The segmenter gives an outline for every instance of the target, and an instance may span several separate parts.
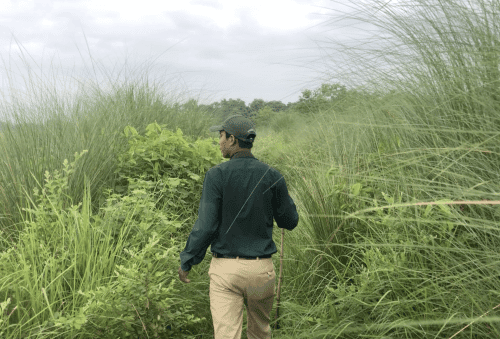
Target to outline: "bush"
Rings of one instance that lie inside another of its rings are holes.
[[[203,185],[202,177],[208,169],[221,162],[223,158],[214,146],[218,143],[215,138],[202,140],[191,143],[185,140],[179,128],[175,134],[154,122],[147,126],[145,136],[140,135],[132,126],[127,126],[124,131],[125,136],[128,140],[129,146],[127,150],[118,156],[117,180],[113,190],[118,194],[125,194],[130,191],[130,186],[137,179],[154,182],[156,204],[156,208],[167,208],[170,214],[189,218],[196,209],[200,198]]]
[[[125,249],[126,255],[122,265],[117,266],[115,272],[115,278],[112,282],[86,294],[90,297],[86,307],[92,316],[86,329],[96,334],[101,338],[129,338],[170,337],[175,334],[177,338],[182,337],[179,333],[181,328],[185,329],[189,328],[194,329],[196,324],[205,319],[195,317],[191,306],[184,303],[183,298],[178,298],[179,290],[175,288],[178,262],[179,245],[172,241],[167,249],[159,245],[160,239],[154,231],[152,236],[144,247],[138,251],[134,249]]]
[[[28,217],[18,239],[11,248],[0,253],[0,294],[2,337],[13,338],[37,336],[54,338],[59,336],[82,337],[94,336],[115,338],[174,335],[179,338],[183,331],[194,330],[194,325],[203,320],[191,314],[191,307],[183,304],[175,287],[177,281],[178,254],[181,250],[181,244],[173,235],[183,224],[169,219],[176,215],[163,208],[158,208],[157,201],[168,190],[167,185],[157,190],[153,181],[129,178],[126,195],[110,193],[106,205],[96,212],[92,212],[88,183],[85,188],[83,201],[75,205],[68,193],[70,179],[83,152],[75,155],[76,160],[70,163],[65,159],[63,171],[46,172],[46,181],[43,188],[34,190],[32,207],[25,210]],[[168,194],[177,195],[172,189]]]

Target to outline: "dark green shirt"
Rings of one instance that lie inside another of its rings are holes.
[[[279,227],[292,230],[297,226],[299,217],[294,203],[288,192],[285,181],[280,172],[255,158],[248,149],[234,153],[230,160],[222,163],[211,168],[205,175],[201,199],[199,205],[198,218],[188,238],[184,251],[180,253],[181,265],[182,270],[189,271],[193,265],[197,265],[204,259],[208,246],[211,245],[211,252],[233,256],[247,256],[254,257],[273,254],[278,251],[272,238],[273,224],[273,217]]]

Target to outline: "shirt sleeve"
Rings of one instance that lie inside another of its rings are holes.
[[[199,205],[198,218],[189,236],[184,251],[180,252],[181,266],[182,271],[189,271],[193,265],[199,264],[204,258],[208,247],[216,237],[220,221],[218,217],[222,202],[222,190],[220,177],[218,171],[211,169],[205,175],[201,199]]]

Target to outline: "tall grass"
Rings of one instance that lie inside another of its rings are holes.
[[[500,303],[499,208],[487,201],[499,201],[500,136],[498,54],[500,1],[480,1],[436,0],[384,2],[349,2],[356,11],[349,19],[377,27],[379,35],[363,50],[345,46],[342,50],[359,68],[343,76],[364,75],[370,95],[344,105],[343,112],[326,111],[292,125],[290,117],[276,117],[257,141],[253,154],[281,171],[298,208],[301,224],[292,232],[285,232],[284,279],[281,294],[281,328],[273,337],[292,338],[458,338],[463,337],[492,338],[500,336],[500,319],[497,308]],[[123,146],[118,134],[126,122],[139,127],[155,119],[179,127],[194,138],[203,136],[213,117],[201,112],[180,115],[162,99],[161,89],[146,82],[127,82],[106,94],[99,89],[85,92],[65,116],[57,114],[57,100],[47,98],[45,130],[36,129],[21,113],[30,111],[19,103],[12,108],[19,122],[4,133],[1,175],[4,222],[10,226],[17,218],[17,210],[29,196],[22,188],[32,189],[46,167],[58,167],[66,153],[89,149],[88,156],[74,176],[75,200],[82,194],[77,182],[87,175],[95,194],[112,179],[113,155]],[[206,260],[192,270],[193,283],[182,287],[187,303],[195,306],[200,317],[210,318],[207,274],[210,260]],[[34,300],[40,304],[44,319],[51,318],[42,293],[33,292]],[[211,323],[200,323],[200,334],[210,333]],[[59,277],[54,276],[45,282],[57,287]],[[39,244],[30,237],[32,250]],[[273,239],[281,237],[277,228]],[[57,296],[49,304],[61,301]],[[271,126],[279,126],[279,134]],[[274,257],[275,268],[280,264]]]
[[[83,292],[95,290],[110,280],[115,269],[115,262],[122,253],[124,244],[123,233],[117,242],[112,233],[112,227],[109,223],[101,229],[96,229],[93,225],[89,193],[85,191],[81,213],[70,214],[62,210],[52,229],[41,229],[41,225],[47,228],[48,224],[38,221],[40,227],[36,227],[34,220],[26,221],[35,224],[23,233],[14,251],[4,252],[2,267],[13,270],[1,278],[3,289],[9,292],[1,297],[8,298],[17,305],[16,310],[10,316],[11,328],[8,332],[10,338],[23,337],[61,337],[60,331],[55,326],[55,322],[64,314],[65,316],[77,314],[87,300]],[[79,332],[73,331],[72,336]]]
[[[301,212],[301,223],[308,235],[287,232],[285,242],[288,259],[285,263],[285,280],[283,288],[285,328],[292,337],[448,338],[453,336],[487,338],[500,336],[499,318],[496,307],[500,302],[499,258],[497,249],[500,244],[499,219],[500,139],[499,108],[500,80],[499,69],[500,1],[388,1],[348,2],[354,12],[348,18],[377,28],[370,43],[359,48],[335,43],[352,61],[339,76],[364,75],[368,90],[373,94],[369,100],[353,102],[343,112],[323,112],[304,134],[310,146],[290,157],[288,175]],[[475,203],[479,200],[494,201],[496,204]],[[463,201],[458,206],[445,201]]]
[[[100,202],[101,190],[112,185],[115,168],[115,155],[127,146],[126,140],[122,137],[124,126],[131,125],[141,132],[150,122],[169,123],[168,129],[175,131],[179,126],[188,138],[208,137],[209,133],[207,127],[213,119],[210,113],[200,116],[196,110],[179,110],[180,93],[172,92],[172,84],[149,79],[146,69],[135,70],[131,75],[119,69],[113,75],[103,69],[101,78],[93,77],[84,83],[73,77],[72,83],[76,89],[72,95],[65,95],[64,88],[58,90],[43,78],[39,78],[34,71],[28,69],[28,74],[24,80],[26,91],[22,95],[17,93],[15,88],[11,88],[10,95],[1,107],[2,120],[0,135],[0,212],[1,217],[0,224],[6,232],[19,222],[21,209],[29,205],[27,200],[38,182],[43,182],[44,171],[60,168],[63,160],[82,150],[88,150],[89,154],[81,163],[70,183],[71,189],[69,194],[77,201],[82,199],[83,178],[85,174],[89,180],[92,201],[96,204]],[[95,68],[100,71],[98,63]],[[7,74],[13,70],[6,69]]]

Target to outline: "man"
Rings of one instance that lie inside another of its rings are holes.
[[[244,304],[247,311],[247,335],[249,339],[258,339],[271,338],[270,315],[274,299],[275,271],[271,256],[278,251],[272,238],[273,218],[276,220],[278,227],[292,230],[298,225],[298,215],[295,204],[289,195],[284,178],[278,171],[255,158],[250,151],[256,136],[255,127],[252,121],[240,115],[228,117],[222,125],[210,127],[211,132],[219,131],[219,144],[223,157],[231,160],[213,167],[206,173],[198,213],[198,218],[190,234],[184,251],[180,253],[181,265],[179,272],[179,279],[186,283],[190,282],[187,276],[192,266],[198,264],[204,259],[208,246],[211,245],[212,259],[208,273],[210,280],[210,306],[214,327],[215,339],[241,339]]]

